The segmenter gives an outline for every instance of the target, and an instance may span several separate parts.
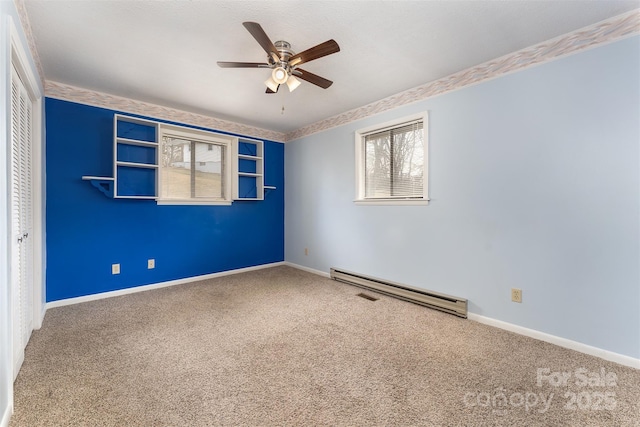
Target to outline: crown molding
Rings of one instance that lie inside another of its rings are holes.
[[[366,105],[311,124],[286,134],[285,142],[291,141],[336,127],[399,107],[489,80],[592,48],[623,39],[640,33],[640,8],[578,30],[467,69],[435,81],[399,93]]]
[[[14,2],[28,45],[29,50],[33,58],[42,86],[45,84],[44,75],[42,65],[37,48],[36,47],[35,38],[32,31],[30,21],[28,17],[24,0],[14,0]]]
[[[45,84],[45,93],[47,97],[59,99],[138,115],[211,129],[239,135],[264,139],[283,143],[286,134],[274,131],[193,113],[117,96],[85,89],[47,80]]]

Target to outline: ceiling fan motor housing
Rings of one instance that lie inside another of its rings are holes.
[[[278,51],[280,55],[280,64],[276,63],[270,56],[269,58],[271,64],[275,67],[279,65],[289,71],[290,67],[289,68],[288,60],[295,54],[291,48],[290,43],[285,41],[279,40],[274,43],[274,45]]]

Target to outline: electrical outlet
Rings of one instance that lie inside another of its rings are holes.
[[[513,302],[522,303],[522,290],[517,288],[512,288],[511,291],[511,298]]]
[[[305,248],[304,251],[305,256],[308,256],[308,248]]]
[[[155,259],[148,259],[148,269],[154,269],[155,267]]]
[[[112,274],[115,275],[120,274],[120,265],[119,263],[117,264],[112,264]]]

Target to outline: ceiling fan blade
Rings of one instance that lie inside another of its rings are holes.
[[[269,64],[265,63],[245,62],[233,62],[217,61],[217,65],[222,68],[268,68]]]
[[[299,65],[331,54],[336,53],[340,51],[340,48],[336,41],[332,39],[327,41],[309,49],[299,53],[293,56],[289,59],[289,65],[294,66]]]
[[[269,88],[267,88],[265,92],[266,94],[270,94],[277,93],[278,89],[279,89],[280,85],[278,85],[275,92],[273,91]]]
[[[324,89],[326,89],[331,86],[333,82],[329,80],[299,68],[298,68],[293,71],[293,74],[302,79],[308,82],[316,85]]]
[[[280,56],[278,51],[270,39],[259,24],[255,22],[244,22],[243,25],[260,45],[265,51],[268,54],[273,58],[275,62],[280,62]]]

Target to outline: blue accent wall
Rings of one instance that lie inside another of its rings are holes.
[[[97,176],[113,176],[113,118],[116,111],[53,99],[46,99],[47,166],[46,191],[47,302],[241,268],[284,261],[284,144],[264,141],[265,184],[278,187],[265,195],[265,201],[236,201],[230,206],[159,206],[152,200],[128,200],[108,198],[81,177],[86,175]],[[112,276],[110,266],[115,263],[121,264],[121,274]],[[156,269],[147,269],[147,259],[155,259]]]

